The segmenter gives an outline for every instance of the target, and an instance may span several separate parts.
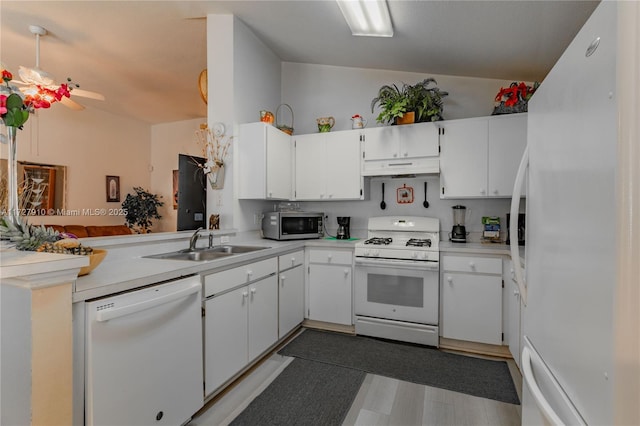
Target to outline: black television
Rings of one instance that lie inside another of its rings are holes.
[[[206,184],[207,180],[200,165],[206,162],[205,158],[182,154],[179,154],[178,191],[177,192],[177,231],[190,230],[194,230],[201,227],[206,229]]]

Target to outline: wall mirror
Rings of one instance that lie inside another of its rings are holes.
[[[18,192],[19,206],[23,215],[59,215],[66,207],[66,166],[18,161]],[[6,211],[8,186],[7,181],[7,160],[3,158],[0,162],[0,210]]]

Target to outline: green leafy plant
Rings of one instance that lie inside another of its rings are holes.
[[[160,219],[161,217],[158,212],[158,207],[163,206],[164,202],[160,201],[161,196],[150,193],[141,187],[134,187],[135,195],[129,194],[128,193],[121,207],[126,211],[125,224],[138,233],[149,233],[152,225],[152,219]]]
[[[373,99],[371,105],[372,112],[374,112],[375,107],[378,103],[380,107],[380,112],[377,118],[377,122],[382,123],[394,123],[397,118],[403,117],[405,113],[413,111],[415,114],[415,122],[434,121],[438,121],[443,119],[442,114],[443,107],[442,98],[448,95],[448,92],[442,91],[436,86],[429,87],[432,83],[437,84],[436,80],[432,78],[428,78],[411,86],[405,83],[400,87],[396,85],[384,85],[379,89],[378,96]]]

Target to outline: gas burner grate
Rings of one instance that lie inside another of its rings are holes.
[[[373,237],[364,241],[364,244],[379,245],[388,245],[392,243],[392,238]]]
[[[429,239],[418,239],[412,238],[407,241],[406,246],[423,247],[431,247],[431,240]]]

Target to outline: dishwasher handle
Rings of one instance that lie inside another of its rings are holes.
[[[201,285],[199,282],[195,282],[189,286],[172,293],[167,294],[162,296],[141,302],[128,305],[114,309],[100,311],[96,313],[96,320],[99,322],[104,322],[113,319],[136,313],[156,307],[188,296],[195,293],[199,292]]]

